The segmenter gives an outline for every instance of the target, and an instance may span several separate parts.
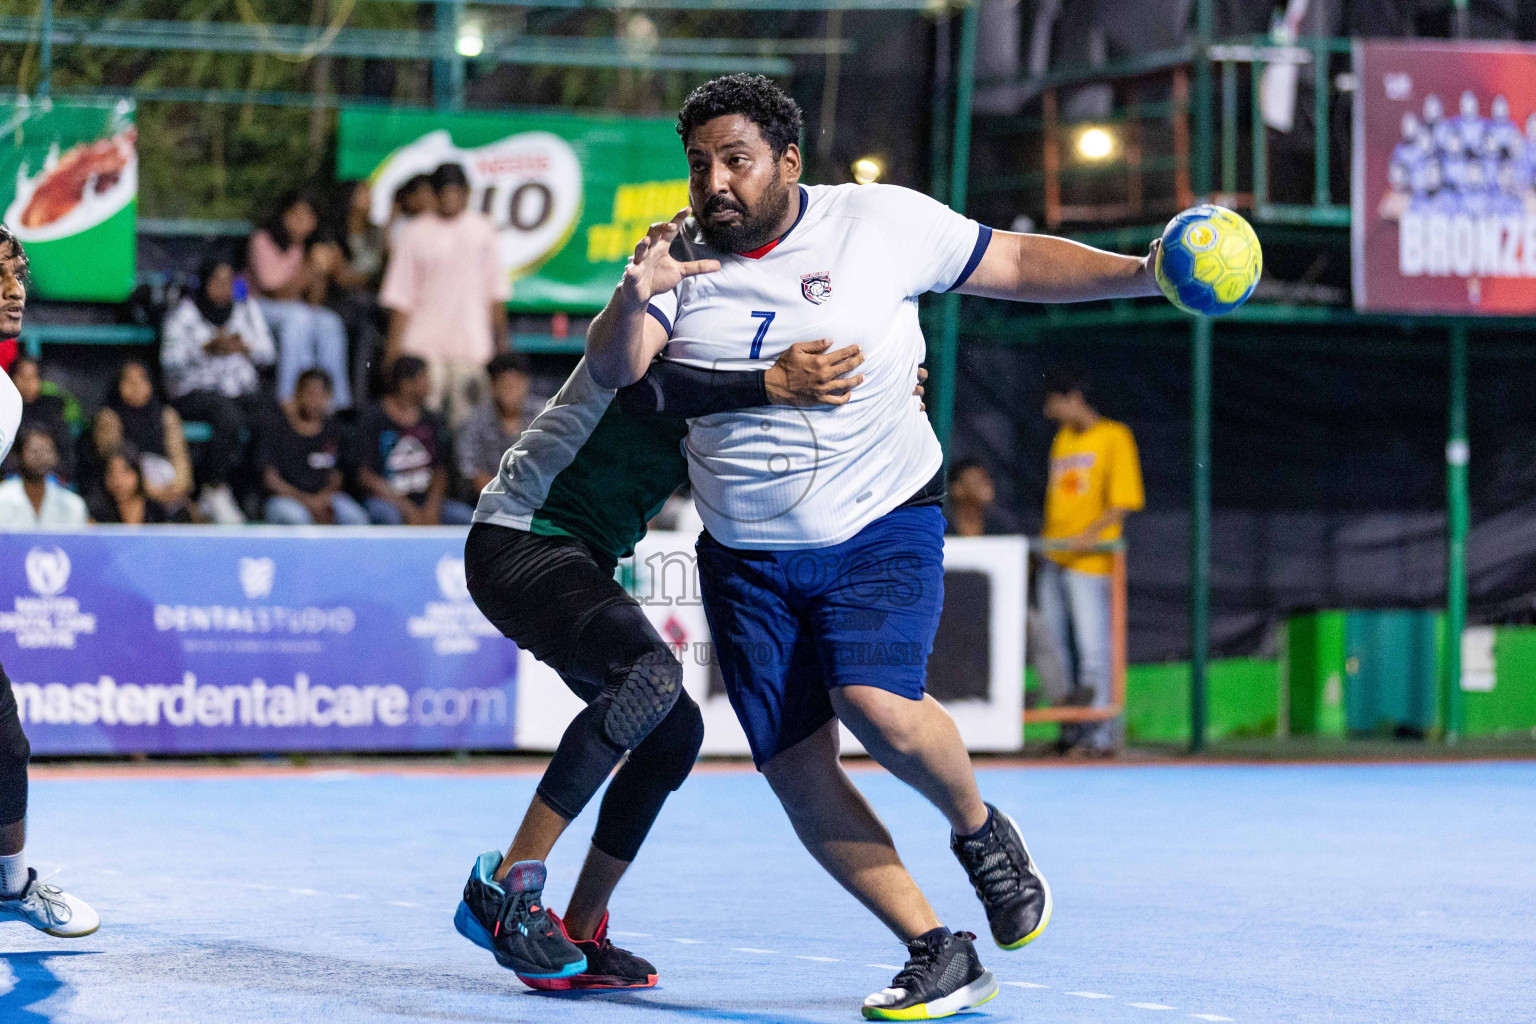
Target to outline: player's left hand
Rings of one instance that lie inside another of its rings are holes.
[[[928,378],[929,374],[925,367],[919,366],[917,372],[918,383],[914,389],[913,394],[920,398],[920,411],[926,411],[926,405],[924,400],[925,390],[925,383]]]

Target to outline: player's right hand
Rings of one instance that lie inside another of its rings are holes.
[[[634,253],[625,270],[621,286],[626,298],[636,305],[643,305],[656,295],[672,291],[684,278],[720,270],[720,263],[716,260],[678,261],[671,254],[671,247],[683,224],[691,213],[691,208],[684,208],[668,222],[653,224],[637,245]]]
[[[783,352],[765,374],[765,386],[772,404],[791,406],[842,405],[849,401],[853,389],[864,381],[863,374],[849,376],[865,359],[858,345],[830,351],[832,343],[829,338],[815,341],[794,343]]]

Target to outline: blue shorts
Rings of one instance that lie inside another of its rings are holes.
[[[759,768],[777,754],[805,739],[834,717],[828,691],[833,686],[867,685],[919,701],[924,696],[926,669],[943,603],[943,514],[937,506],[900,508],[873,522],[848,541],[828,548],[785,551],[744,550],[724,547],[706,532],[698,542],[698,564],[704,604],[726,692],[749,740],[754,762]]]

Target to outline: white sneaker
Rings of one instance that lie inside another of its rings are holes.
[[[218,525],[244,525],[247,520],[238,505],[229,486],[223,485],[216,487],[204,487],[199,503],[200,510],[207,519]]]
[[[0,922],[12,920],[22,921],[50,935],[66,938],[79,938],[95,933],[100,924],[99,915],[86,903],[54,886],[38,882],[36,869],[29,869],[29,883],[21,894],[13,899],[0,898]]]

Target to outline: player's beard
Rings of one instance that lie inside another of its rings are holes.
[[[706,243],[716,251],[728,253],[748,252],[761,247],[774,239],[789,207],[792,190],[780,180],[776,181],[751,208],[732,198],[720,195],[711,196],[704,204],[703,214],[698,220],[700,231]],[[735,210],[742,215],[737,222],[729,224],[714,223],[708,218],[722,208]]]

